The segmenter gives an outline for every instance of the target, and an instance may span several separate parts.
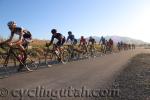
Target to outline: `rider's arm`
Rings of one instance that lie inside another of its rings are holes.
[[[54,36],[53,35],[49,44],[50,46],[52,44],[54,40]]]

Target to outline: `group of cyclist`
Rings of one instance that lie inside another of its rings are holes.
[[[102,48],[101,48],[103,53],[106,53],[107,50],[111,52],[112,52],[114,43],[112,39],[111,38],[108,40],[106,39],[102,36],[99,42],[99,44],[100,44]]]
[[[117,47],[119,51],[124,50],[136,49],[135,48],[135,44],[126,43],[121,41],[117,43]]]
[[[22,59],[23,57],[22,62],[25,62],[27,58],[26,48],[27,48],[30,42],[32,42],[32,34],[28,30],[21,27],[18,27],[15,21],[10,21],[9,23],[8,21],[8,25],[7,23],[9,30],[10,28],[11,33],[10,38],[5,41],[1,42],[0,44],[4,44],[4,43],[11,47],[16,46],[17,46],[21,53]],[[68,31],[68,36],[66,39],[61,33],[57,32],[57,30],[56,29],[52,29],[51,32],[52,36],[50,42],[46,45],[49,46],[52,44],[53,44],[55,38],[56,39],[58,40],[56,44],[55,45],[57,50],[57,52],[58,50],[61,55],[61,46],[63,46],[65,42],[68,43],[68,41],[71,41],[71,45],[75,46],[77,43],[78,42],[74,35],[73,35],[71,31]],[[94,45],[96,44],[96,40],[92,37],[89,37],[89,39],[87,42],[86,38],[83,37],[85,36],[81,36],[78,47],[83,47],[86,53],[87,51],[87,46],[90,45],[93,47],[91,48],[95,48]],[[113,44],[114,44],[112,39],[107,40],[102,36],[99,42],[99,45],[100,43],[101,47],[108,48],[111,50],[113,49]],[[13,38],[15,34],[19,35],[19,39],[17,41],[13,41]],[[122,42],[120,43],[118,43],[118,47],[120,47],[124,44]],[[23,67],[19,67],[18,71],[20,71],[22,68]],[[61,58],[60,59],[61,61]]]

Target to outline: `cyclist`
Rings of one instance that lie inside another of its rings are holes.
[[[113,45],[113,41],[110,37],[109,41],[111,45]]]
[[[99,43],[101,47],[101,51],[104,53],[106,53],[107,40],[102,36],[99,42]]]
[[[95,46],[94,45],[96,42],[94,38],[90,36],[89,38],[88,45],[89,45],[91,49],[95,49]]]
[[[63,46],[63,44],[64,44],[66,40],[64,36],[60,33],[58,33],[56,29],[52,29],[51,31],[52,35],[50,42],[48,45],[49,47],[53,42],[55,38],[59,41],[56,43],[56,51],[58,51],[58,53],[57,53],[60,58],[59,60],[61,61],[61,55],[62,51],[61,50],[61,46]]]
[[[135,49],[135,44],[131,44],[132,49]]]
[[[128,47],[130,50],[131,48],[131,44],[129,42]]]
[[[70,40],[72,45],[76,45],[77,43],[77,39],[75,39],[75,38],[71,31],[68,31],[68,35],[66,43],[69,41],[67,40]]]
[[[94,38],[90,36],[89,39],[88,44],[92,43],[90,44],[94,45],[96,42]]]
[[[80,41],[80,42],[79,46],[83,45],[87,45],[87,42],[85,38],[83,37],[85,36],[81,36]]]
[[[117,46],[117,47],[120,52],[121,48],[121,43],[119,42],[118,41]]]
[[[77,51],[76,47],[75,49],[75,45],[77,44],[77,39],[75,39],[75,38],[71,31],[68,31],[68,35],[66,43],[70,40],[71,44],[69,45],[68,46],[68,51],[70,54],[72,59],[73,57],[74,59],[75,53],[74,51]]]
[[[30,32],[27,30],[20,27],[17,27],[17,25],[15,21],[9,21],[7,25],[8,25],[8,29],[9,28],[11,32],[11,36],[5,41],[2,43],[7,43],[8,45],[12,47],[12,46],[16,46],[19,47],[19,51],[21,52],[21,57],[22,59],[21,60],[24,64],[27,58],[27,54],[25,49],[26,49],[28,45],[31,41],[32,40],[32,36]],[[19,39],[15,41],[13,41],[13,38],[15,34],[19,35]],[[23,67],[22,65],[21,67],[21,63],[18,69],[19,72]]]
[[[113,41],[110,37],[109,41],[110,47],[111,52],[113,48]]]
[[[102,36],[99,42],[99,45],[101,42],[102,45],[106,45],[106,39]]]
[[[110,46],[110,42],[107,40],[105,40],[106,46],[108,50]]]
[[[122,40],[120,43],[122,50],[124,46],[123,47],[124,43]]]
[[[81,36],[80,41],[79,48],[80,46],[84,48],[83,49],[87,52],[87,42],[85,38],[83,37],[85,36]]]
[[[96,49],[95,48],[95,44],[96,42],[94,38],[90,36],[88,42],[88,46],[89,46],[88,50],[92,57],[93,55],[95,58],[94,53]]]

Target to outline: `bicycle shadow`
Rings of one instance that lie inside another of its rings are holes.
[[[28,72],[32,72],[33,71],[29,71],[25,68],[24,68],[20,71],[18,72],[19,65],[13,66],[11,63],[9,66],[5,67],[1,65],[0,66],[0,79],[7,78],[7,77],[21,73],[23,74]],[[39,65],[38,63],[38,69],[37,70],[45,68],[48,68],[48,65],[54,65],[52,66],[59,64],[61,64],[61,62],[55,61],[47,61],[47,62],[46,64],[43,60]]]

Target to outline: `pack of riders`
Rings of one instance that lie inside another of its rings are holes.
[[[9,21],[7,25],[10,30],[11,33],[9,39],[6,40],[1,43],[0,44],[6,43],[7,44],[10,46],[16,46],[18,47],[20,52],[21,52],[21,55],[23,59],[22,58],[22,62],[25,62],[27,58],[26,48],[27,48],[30,42],[32,42],[32,36],[31,32],[26,29],[22,28],[23,27],[18,27],[15,21]],[[53,44],[55,38],[56,39],[58,40],[56,44],[55,45],[57,50],[61,52],[61,46],[63,46],[65,42],[71,41],[71,45],[76,45],[78,41],[77,40],[74,35],[73,35],[71,31],[68,31],[68,36],[66,39],[61,33],[57,32],[57,30],[56,29],[52,29],[51,32],[52,36],[50,41],[47,46],[51,46],[49,45]],[[83,36],[82,35],[79,42],[79,46],[87,48],[87,45],[93,45],[97,42],[96,41],[93,37],[90,36],[88,42],[87,39]],[[99,42],[99,44],[110,47],[111,48],[113,48],[114,43],[112,39],[110,38],[108,41],[102,36]],[[135,48],[135,45],[133,44],[128,45],[124,43],[121,41],[122,42],[118,42],[117,47],[123,47],[124,49],[128,47],[127,46],[130,48]],[[14,41],[13,42],[14,35],[18,35],[19,36],[18,40]],[[19,72],[22,68],[21,65],[18,69]]]

